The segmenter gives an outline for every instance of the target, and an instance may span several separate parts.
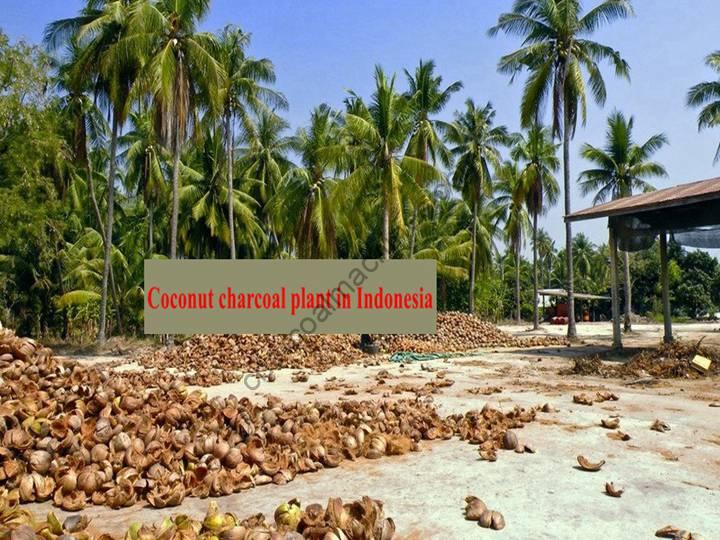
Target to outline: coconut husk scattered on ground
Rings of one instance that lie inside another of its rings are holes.
[[[357,401],[287,403],[270,396],[264,404],[233,396],[208,398],[200,390],[190,391],[181,380],[172,378],[169,373],[140,372],[126,373],[54,358],[51,350],[4,330],[0,332],[3,358],[0,363],[0,487],[16,493],[21,502],[50,501],[67,511],[77,511],[90,504],[125,508],[145,499],[153,507],[178,506],[186,496],[206,497],[226,495],[266,483],[286,484],[298,474],[313,472],[359,458],[374,459],[416,451],[420,440],[449,439],[456,434],[489,450],[499,447],[504,432],[533,420],[535,411],[516,408],[507,414],[489,407],[466,415],[442,418],[430,404],[421,400]]]
[[[476,395],[491,395],[497,393],[502,393],[502,387],[492,386],[488,386],[482,387],[476,387],[470,388],[466,390],[469,394]]]
[[[138,361],[143,367],[160,369],[173,368],[183,373],[193,373],[192,383],[206,386],[220,382],[231,382],[241,376],[230,372],[254,373],[284,368],[307,369],[322,372],[334,366],[351,364],[359,361],[376,363],[380,361],[378,357],[365,355],[359,350],[359,335],[238,335],[196,335],[177,347],[162,349],[139,357]],[[542,336],[518,338],[502,331],[493,324],[468,314],[456,312],[438,313],[437,324],[437,334],[379,335],[375,336],[382,354],[409,351],[424,353],[433,352],[455,352],[494,347],[513,347],[564,346],[568,343],[566,337]]]
[[[505,527],[505,521],[503,515],[499,512],[488,509],[485,503],[480,499],[472,495],[467,497],[466,496],[465,519],[472,521],[477,521],[483,528],[491,528],[499,531]]]
[[[101,531],[102,526],[83,515],[74,515],[61,522],[52,511],[43,520],[19,506],[19,500],[6,490],[0,490],[0,537],[16,539],[49,538],[75,538],[84,540],[143,539],[165,539],[180,538],[187,540],[218,538],[224,540],[279,540],[341,538],[349,540],[392,540],[395,536],[395,525],[393,519],[385,517],[382,502],[366,496],[358,500],[346,503],[339,498],[330,498],[325,506],[315,503],[304,506],[296,499],[280,504],[270,521],[260,513],[241,519],[233,512],[222,512],[215,502],[211,502],[204,517],[196,519],[186,515],[175,515],[154,524],[128,523],[125,535],[115,535]]]
[[[536,407],[528,409],[517,406],[507,413],[503,413],[487,405],[482,410],[469,412],[464,415],[454,415],[449,418],[454,424],[454,429],[462,440],[479,445],[479,452],[481,459],[494,462],[497,458],[497,450],[501,449],[534,452],[534,447],[519,438],[513,430],[521,428],[526,424],[535,420],[536,414],[542,407]]]
[[[418,383],[402,382],[394,384],[386,383],[385,379],[378,380],[377,385],[368,389],[369,393],[376,393],[381,392],[385,394],[400,394],[405,392],[409,393],[413,393],[418,397],[422,397],[441,393],[443,388],[447,388],[453,385],[454,381],[443,376],[431,380],[424,383]]]
[[[634,355],[626,363],[605,362],[598,356],[575,359],[572,368],[561,370],[560,374],[592,376],[628,378],[649,377],[661,379],[680,378],[700,378],[707,375],[720,375],[720,352],[717,348],[705,346],[698,342],[677,341],[644,350]],[[697,355],[705,356],[712,361],[711,368],[707,374],[703,374],[691,366],[691,361]]]

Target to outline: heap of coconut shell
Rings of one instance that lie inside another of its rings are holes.
[[[172,367],[187,373],[198,369],[227,372],[231,370],[247,373],[253,373],[283,368],[308,369],[324,371],[334,366],[352,363],[363,355],[358,346],[360,336],[346,335],[206,335],[200,334],[189,339],[177,347],[163,349],[140,357],[138,361],[146,368],[161,368]]]
[[[430,407],[407,402],[378,403],[364,402],[289,404],[272,399],[262,406],[232,397],[207,399],[199,392],[189,392],[179,383],[161,378],[120,374],[57,361],[49,351],[4,331],[2,338],[4,358],[0,367],[0,437],[0,486],[16,491],[21,502],[51,500],[65,510],[79,510],[90,503],[107,505],[114,508],[129,506],[144,498],[155,508],[180,504],[185,496],[219,496],[269,482],[281,484],[293,479],[296,474],[339,465],[342,460],[360,457],[375,458],[414,450],[419,440],[453,434]]]
[[[145,368],[162,368],[173,367],[184,373],[193,373],[201,369],[201,376],[195,376],[192,382],[205,385],[231,381],[236,375],[231,372],[253,373],[283,368],[310,369],[323,372],[334,366],[351,364],[361,358],[368,359],[359,349],[359,335],[197,335],[177,347],[157,351],[141,356],[138,360]],[[513,347],[564,346],[568,343],[566,338],[554,336],[540,336],[517,338],[501,330],[490,322],[484,321],[473,315],[457,312],[444,312],[437,315],[437,334],[382,335],[377,337],[381,352],[388,353],[403,351],[428,352],[450,352],[474,350],[480,348]]]
[[[343,460],[361,458],[375,459],[417,450],[419,440],[450,439],[456,432],[468,440],[469,419],[441,418],[431,404],[415,400],[285,403],[271,396],[263,405],[233,396],[208,398],[200,391],[189,392],[182,382],[163,375],[140,373],[127,374],[58,360],[51,351],[6,331],[0,337],[5,357],[0,363],[0,487],[16,491],[21,502],[51,501],[67,511],[76,511],[91,503],[116,508],[130,506],[143,499],[155,507],[175,506],[187,496],[205,497],[225,495],[266,483],[285,484],[297,475],[339,465]],[[497,431],[499,425],[512,427],[527,420],[515,412],[505,414],[487,409],[473,421],[471,429]]]
[[[383,502],[366,497],[346,504],[339,498],[330,498],[325,508],[320,504],[311,504],[302,508],[300,502],[294,499],[277,507],[272,523],[268,521],[263,514],[256,514],[241,520],[232,512],[221,512],[216,503],[211,502],[204,518],[200,520],[183,515],[167,518],[156,524],[132,523],[124,536],[114,536],[106,532],[96,533],[94,524],[86,516],[74,515],[61,522],[51,511],[43,521],[37,518],[19,506],[17,499],[7,492],[0,492],[0,537],[20,540],[42,538],[50,540],[72,538],[87,540],[112,540],[116,538],[135,540],[147,540],[161,538],[190,540],[214,538],[221,540],[298,540],[306,539],[321,540],[392,540],[395,534],[394,520],[384,517]]]
[[[511,335],[501,330],[496,326],[471,314],[459,312],[440,312],[437,316],[437,334],[422,334],[384,335],[379,338],[382,350],[388,352],[408,351],[425,352],[448,352],[465,351],[483,348],[558,346],[566,346],[568,342],[567,338],[558,336],[535,336],[520,338]]]
[[[519,441],[514,430],[534,421],[538,407],[528,409],[517,406],[506,414],[486,405],[482,410],[469,412],[464,415],[454,415],[447,420],[454,423],[454,430],[462,440],[479,445],[479,452],[482,459],[494,462],[497,458],[496,451],[500,449],[534,453],[534,448],[530,443]]]

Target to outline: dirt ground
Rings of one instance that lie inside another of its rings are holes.
[[[489,403],[502,409],[551,403],[558,411],[538,414],[538,420],[518,431],[519,438],[536,446],[536,454],[500,451],[496,462],[480,461],[476,447],[458,440],[422,443],[420,452],[397,457],[343,463],[340,467],[300,476],[285,486],[266,485],[216,500],[221,508],[243,517],[260,511],[271,517],[276,505],[295,496],[304,503],[325,502],[330,495],[353,499],[366,495],[384,501],[386,514],[394,518],[400,538],[471,539],[475,538],[534,539],[578,538],[587,539],[629,539],[652,538],[656,530],[670,523],[714,540],[720,537],[720,407],[720,379],[673,380],[641,385],[628,380],[558,375],[559,370],[569,365],[573,357],[603,350],[612,338],[610,323],[579,324],[580,341],[573,347],[524,350],[487,350],[472,356],[403,365],[388,362],[372,367],[353,365],[311,375],[306,383],[291,383],[292,370],[277,371],[275,383],[262,382],[254,392],[244,382],[206,388],[208,395],[232,394],[260,399],[271,393],[287,400],[345,399],[382,399],[383,389],[377,390],[375,376],[383,368],[394,376],[385,384],[430,382],[437,374],[431,370],[445,370],[454,384],[431,396],[442,414],[463,413]],[[181,506],[157,511],[142,504],[121,511],[95,507],[84,510],[99,528],[123,533],[131,521],[155,522],[168,515],[182,513],[202,517],[209,501],[187,497]],[[503,531],[486,530],[463,518],[464,497],[473,494],[504,515],[507,525]],[[720,344],[720,324],[675,325],[677,337]],[[642,324],[624,340],[628,348],[656,344],[662,339],[662,325]],[[620,399],[586,406],[573,403],[573,393],[584,392],[593,395],[602,388],[616,393]],[[601,418],[619,417],[621,430],[632,437],[624,442],[607,437],[612,432],[600,426]],[[585,472],[577,468],[576,456],[582,454],[594,461],[607,461],[599,472]],[[626,489],[621,499],[604,494],[606,481]],[[662,434],[649,428],[656,418],[666,422],[672,430]],[[323,391],[324,382],[334,377],[342,384],[338,390]],[[566,327],[543,326],[539,333],[561,334]],[[532,335],[525,327],[502,327],[516,335]],[[39,512],[50,511],[51,505],[46,503],[29,506]],[[344,395],[351,387],[357,395]],[[494,387],[501,390],[484,396]]]

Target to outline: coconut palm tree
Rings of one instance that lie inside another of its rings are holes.
[[[76,306],[99,301],[100,297],[99,291],[102,283],[103,253],[103,238],[96,229],[86,228],[74,243],[69,243],[59,252],[65,271],[63,276],[64,292],[58,299],[59,307],[63,308],[72,305]]]
[[[170,227],[170,259],[177,257],[177,232],[178,228],[180,159],[183,146],[193,125],[196,112],[201,105],[215,112],[221,110],[220,92],[225,80],[224,70],[214,55],[219,47],[214,34],[197,31],[197,25],[209,11],[209,0],[139,0],[132,4],[130,26],[134,31],[122,41],[122,52],[146,59],[135,92],[142,93],[147,90],[152,96],[156,121],[162,138],[172,155],[172,205]]]
[[[95,218],[104,238],[104,225],[96,196],[94,183],[91,153],[93,143],[104,143],[107,137],[108,127],[101,110],[96,104],[92,97],[92,80],[88,78],[86,74],[79,71],[76,66],[82,52],[76,42],[68,43],[68,53],[58,64],[55,85],[62,95],[61,100],[62,111],[68,118],[72,126],[72,135],[70,141],[72,147],[75,164],[80,169],[84,168],[87,176],[88,194],[92,204]]]
[[[111,266],[112,238],[115,204],[114,200],[117,165],[116,160],[118,135],[128,113],[131,89],[137,79],[139,65],[137,56],[128,54],[122,43],[133,26],[130,20],[131,9],[137,4],[130,0],[90,0],[78,17],[55,21],[48,26],[45,33],[45,42],[52,48],[64,43],[79,47],[80,52],[73,67],[79,75],[93,78],[93,91],[99,99],[108,104],[112,117],[107,184],[107,219],[104,233],[104,263],[98,336],[98,342],[103,343],[106,337],[107,292]]]
[[[155,211],[165,198],[167,187],[165,176],[165,168],[170,156],[166,149],[161,145],[154,127],[152,113],[147,111],[139,111],[130,113],[130,130],[120,138],[120,144],[125,148],[122,154],[126,165],[126,189],[142,197],[145,205],[147,220],[147,256],[152,256],[154,252],[154,236],[155,232],[154,223]]]
[[[534,241],[534,247],[537,251],[543,276],[542,282],[548,287],[552,286],[551,279],[553,259],[555,255],[555,243],[546,231],[542,229],[539,229]]]
[[[227,162],[222,134],[209,128],[204,133],[202,144],[190,150],[185,157],[185,162],[189,165],[181,165],[181,175],[184,183],[180,190],[180,203],[183,220],[179,230],[184,252],[198,258],[206,256],[218,257],[229,251],[231,238],[229,221],[225,211],[229,199],[226,167]],[[258,204],[251,196],[236,188],[233,197],[234,213],[238,219],[234,224],[237,230],[242,233],[239,237],[240,245],[245,247],[247,254],[254,257],[260,254],[264,234],[255,214]]]
[[[522,171],[518,163],[506,161],[497,170],[498,183],[495,190],[500,194],[496,198],[496,203],[502,210],[502,221],[504,222],[505,240],[515,260],[516,322],[521,323],[520,271],[521,261],[521,250],[530,227],[530,220],[526,204],[528,193],[528,187],[524,180]]]
[[[99,174],[93,165],[93,146],[100,146],[106,142],[109,129],[101,111],[91,94],[92,79],[77,67],[84,53],[74,39],[67,47],[67,54],[58,65],[55,85],[63,95],[61,99],[62,112],[67,116],[72,126],[71,143],[74,169],[71,173],[77,184],[80,179],[78,175],[80,171],[85,170],[87,181],[86,186],[96,222],[102,239],[106,238],[106,229],[98,203],[94,177]],[[112,264],[109,264],[109,286],[112,296],[119,328],[122,328],[122,316],[118,299],[118,293]]]
[[[275,83],[275,75],[273,63],[268,58],[256,59],[247,56],[246,50],[250,43],[250,35],[232,25],[227,25],[219,37],[218,60],[226,75],[223,86],[220,90],[226,150],[225,151],[228,161],[226,169],[228,182],[232,182],[234,175],[235,120],[239,118],[240,122],[247,126],[250,121],[249,115],[253,111],[258,111],[266,106],[286,108],[287,102],[283,95],[263,85],[263,83]],[[235,244],[233,186],[229,185],[228,215],[230,236],[230,258],[235,259],[236,253]]]
[[[417,251],[413,254],[413,258],[435,260],[437,264],[437,275],[440,289],[439,294],[439,300],[443,309],[447,309],[447,282],[451,280],[464,280],[468,278],[468,261],[472,248],[468,229],[464,225],[467,215],[467,207],[464,201],[445,198],[440,198],[430,212],[418,222],[418,237],[416,245]]]
[[[395,76],[388,78],[380,66],[375,67],[375,91],[369,105],[351,92],[350,111],[345,116],[345,130],[350,143],[342,145],[354,167],[352,171],[343,183],[343,187],[351,192],[356,200],[372,195],[377,195],[382,208],[382,249],[385,260],[390,258],[390,233],[391,221],[400,230],[404,230],[402,195],[411,194],[416,201],[424,199],[422,186],[430,181],[440,179],[442,175],[438,169],[418,158],[408,155],[400,155],[411,132],[413,116],[409,101],[394,90]]]
[[[236,149],[239,157],[236,163],[239,176],[247,185],[246,189],[249,195],[259,203],[259,220],[270,242],[269,248],[271,252],[279,248],[280,242],[278,235],[279,227],[275,220],[284,216],[273,215],[272,210],[273,206],[269,204],[278,191],[285,175],[294,165],[287,156],[292,146],[292,139],[283,133],[290,127],[285,120],[269,110],[262,110],[245,124],[239,136],[240,147]]]
[[[687,97],[687,105],[694,107],[702,107],[698,117],[698,129],[701,130],[708,128],[717,127],[720,123],[720,77],[715,81],[702,82],[693,86],[689,91]],[[720,75],[720,50],[708,55],[705,59],[705,64]],[[715,164],[720,158],[720,146],[719,144],[714,157]]]
[[[454,122],[440,124],[448,143],[452,146],[451,152],[457,162],[452,177],[452,185],[462,193],[464,199],[472,211],[471,233],[472,251],[470,259],[469,310],[473,314],[475,305],[474,301],[476,276],[478,216],[482,214],[482,202],[492,196],[491,169],[496,167],[501,163],[500,147],[509,145],[511,139],[505,126],[494,126],[495,111],[489,101],[484,107],[478,107],[472,99],[466,99],[464,112],[455,112]]]
[[[651,160],[652,156],[668,142],[667,137],[661,133],[652,136],[642,144],[637,144],[633,141],[632,134],[634,120],[632,116],[628,119],[619,111],[615,111],[609,117],[607,123],[606,143],[602,149],[585,143],[581,149],[581,156],[591,162],[593,167],[582,172],[578,179],[584,196],[595,192],[593,204],[597,204],[630,196],[634,193],[651,191],[655,188],[646,179],[668,176],[665,168],[660,164]],[[624,327],[626,332],[631,330],[631,278],[628,252],[624,250],[624,290],[625,294]]]
[[[442,86],[442,77],[435,75],[435,61],[420,61],[413,74],[404,69],[409,88],[405,95],[409,101],[413,118],[412,134],[407,145],[406,154],[430,163],[434,165],[439,161],[445,168],[450,165],[451,155],[445,146],[437,128],[437,121],[432,119],[433,115],[440,113],[445,107],[454,93],[458,92],[462,87],[462,82],[456,81],[444,88]],[[417,214],[418,206],[412,203],[412,218],[410,234],[409,255],[413,258],[415,242]]]
[[[528,131],[526,136],[520,134],[516,136],[515,143],[510,156],[515,160],[525,161],[525,164],[521,172],[522,178],[527,194],[526,207],[532,219],[533,239],[533,283],[534,287],[533,328],[537,329],[539,325],[538,300],[538,252],[537,247],[538,217],[546,213],[549,208],[557,203],[559,192],[559,187],[554,174],[559,168],[559,161],[556,154],[557,145],[553,143],[551,130],[535,124]]]
[[[574,239],[574,247],[575,267],[579,270],[581,274],[589,274],[591,269],[595,246],[584,233],[579,233]]]
[[[610,281],[609,262],[609,250],[607,244],[602,244],[596,248],[596,249],[592,262],[590,276],[593,286],[589,291],[596,294],[604,294],[608,290]]]
[[[594,284],[592,272],[596,254],[596,250],[595,246],[585,234],[579,232],[573,240],[573,250],[574,266],[578,271],[578,283],[582,290],[592,292],[594,288]]]
[[[291,140],[291,148],[300,156],[301,166],[289,168],[280,187],[270,204],[272,214],[282,217],[280,225],[286,224],[295,240],[295,244],[298,256],[302,258],[334,258],[337,254],[336,238],[337,234],[337,208],[332,196],[337,179],[333,176],[340,164],[333,160],[324,150],[337,142],[341,128],[339,121],[340,115],[324,103],[313,110],[308,128],[299,128]]]
[[[605,0],[583,14],[580,0],[515,0],[512,11],[499,16],[498,23],[489,32],[492,37],[500,32],[523,37],[523,47],[501,58],[498,67],[499,71],[513,76],[526,69],[529,75],[524,88],[520,109],[522,126],[527,127],[538,122],[547,99],[551,97],[552,128],[554,136],[563,136],[563,166],[565,215],[571,214],[570,173],[570,140],[574,136],[578,115],[585,123],[586,115],[586,77],[592,99],[601,106],[606,101],[606,87],[598,62],[608,61],[613,65],[617,76],[629,78],[629,66],[616,50],[588,38],[600,26],[634,14],[630,0]],[[576,337],[576,331],[574,310],[572,254],[572,230],[570,222],[566,222],[566,250],[568,309],[568,337]]]

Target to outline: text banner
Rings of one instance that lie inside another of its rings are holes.
[[[436,329],[436,262],[429,260],[145,260],[145,300],[144,321],[146,334],[239,333],[274,334],[309,333],[327,334],[340,333],[434,333]]]

